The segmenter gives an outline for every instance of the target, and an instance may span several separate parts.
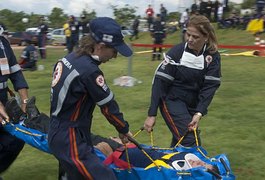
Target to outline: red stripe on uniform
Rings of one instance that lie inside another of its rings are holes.
[[[162,109],[166,116],[166,120],[170,125],[170,126],[173,130],[174,132],[178,137],[179,140],[181,137],[176,126],[175,125],[173,120],[169,113],[167,108],[165,104],[165,101],[162,101]]]
[[[124,126],[125,128],[125,124],[122,122],[124,121],[122,121],[118,118],[112,114],[109,113],[108,107],[104,107],[103,110],[103,114],[107,117],[109,117],[106,119],[110,120],[114,120],[117,124],[118,122],[119,126],[123,128]]]
[[[69,129],[70,133],[69,131],[70,141],[70,148],[71,158],[75,164],[78,170],[86,179],[91,180],[93,179],[91,175],[87,170],[85,166],[82,162],[83,161],[80,161],[78,153],[78,148],[76,143],[76,139],[75,132],[74,128],[71,128]]]
[[[85,94],[83,97],[78,100],[76,107],[74,111],[74,112],[71,117],[70,116],[71,121],[76,121],[76,120],[78,117],[80,113],[80,108],[82,103],[86,96]]]

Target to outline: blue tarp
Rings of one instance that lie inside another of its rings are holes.
[[[14,124],[7,123],[4,127],[5,130],[14,136],[15,136],[20,139],[21,139],[27,143],[28,144],[40,150],[45,152],[50,153],[50,151],[48,145],[48,138],[47,134],[41,132],[37,130],[28,128],[18,124],[12,125]]]
[[[182,180],[210,180],[219,179],[218,177],[206,171],[206,168],[200,167],[194,168],[187,170],[183,171],[179,171],[162,167],[159,168],[155,166],[147,170],[143,168],[132,167],[131,169],[120,169],[113,164],[108,166],[110,166],[113,170],[117,178],[121,180],[139,180],[145,179],[160,180],[171,180],[175,179]],[[211,158],[207,156],[206,150],[201,147],[185,148],[187,147],[177,147],[171,150],[166,150],[162,149],[159,151],[176,152],[182,152],[193,153],[205,162],[217,166],[220,172],[221,180],[234,180],[235,178],[231,169],[229,161],[226,155],[222,154]],[[18,138],[24,140],[28,144],[42,151],[47,153],[51,153],[48,146],[47,135],[39,131],[33,129],[27,128],[21,125],[17,124],[8,124],[3,127],[7,131]],[[104,161],[106,157],[100,151],[96,149],[95,152],[100,159]],[[149,146],[141,145],[147,148],[153,148]]]

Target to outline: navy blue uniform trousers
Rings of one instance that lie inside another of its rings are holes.
[[[171,147],[174,147],[178,142],[181,137],[185,135],[185,137],[180,144],[187,147],[191,147],[196,146],[196,142],[194,134],[194,132],[188,132],[188,125],[191,121],[192,119],[192,115],[190,114],[194,114],[193,109],[187,106],[187,104],[179,99],[175,100],[168,99],[164,100],[163,100],[160,106],[160,110],[163,117],[168,127],[173,135],[171,145]],[[198,135],[199,146],[200,144],[200,139]]]
[[[103,164],[93,151],[93,146],[91,142],[88,128],[72,127],[68,127],[61,123],[57,119],[52,119],[50,124],[48,142],[49,140],[49,146],[52,152],[59,161],[61,165],[66,172],[69,180],[75,180],[92,179],[101,180],[105,179],[112,180],[116,179],[114,172],[110,168]]]
[[[16,158],[24,146],[24,141],[21,140],[11,135],[2,128],[0,126],[0,173],[4,172],[12,163]]]

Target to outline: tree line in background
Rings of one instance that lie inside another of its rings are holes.
[[[18,12],[13,11],[6,9],[0,10],[0,23],[3,23],[9,31],[23,31],[29,27],[37,27],[39,23],[39,16],[45,16],[47,20],[48,24],[50,28],[59,28],[63,26],[64,22],[66,22],[69,16],[69,15],[64,13],[63,9],[54,7],[49,15],[36,14],[34,13],[28,14],[22,11]],[[123,7],[119,7],[114,5],[110,5],[110,8],[112,8],[114,17],[116,21],[120,24],[125,26],[129,26],[129,22],[137,16],[136,11],[137,7],[133,7],[127,4]],[[89,12],[85,8],[80,12],[80,16],[85,13],[87,19],[90,20],[98,16],[94,10]],[[255,0],[244,0],[244,1],[239,8],[252,8],[255,4]],[[180,12],[169,12],[167,19],[170,20],[179,20]],[[26,17],[29,21],[26,23],[21,20]],[[236,8],[235,7],[230,4],[230,7]],[[233,8],[229,8],[230,10]],[[141,17],[144,18],[146,17]]]
[[[63,9],[59,8],[53,8],[50,14],[48,15],[34,14],[36,13],[27,14],[23,11],[19,12],[12,11],[7,9],[0,10],[0,23],[3,23],[9,31],[25,31],[26,28],[33,27],[38,27],[39,23],[39,17],[44,16],[47,21],[50,28],[55,28],[62,27],[64,23],[65,22],[66,22],[69,16],[63,12]],[[84,10],[79,14],[85,14],[87,18],[92,18],[96,17],[96,11],[88,12]],[[28,21],[29,22],[23,22],[22,19],[27,17]]]
[[[21,11],[22,12],[17,12],[10,10],[6,9],[0,10],[0,23],[3,23],[9,31],[24,31],[26,28],[31,27],[37,27],[39,23],[39,17],[44,15],[46,19],[50,28],[59,28],[63,26],[64,22],[66,22],[69,16],[69,15],[64,13],[63,9],[54,7],[56,8],[53,8],[50,14],[48,15],[34,14],[36,13],[26,14],[25,12]],[[114,16],[117,22],[121,24],[122,25],[128,25],[128,22],[136,17],[136,11],[137,7],[132,7],[128,5],[123,6],[125,7],[119,8],[118,6],[110,5],[113,11]],[[83,9],[83,10],[84,11],[80,12],[80,16],[85,13],[87,19],[90,20],[96,17],[97,17],[97,15],[95,11],[88,12],[87,10]],[[169,14],[169,17],[173,19],[177,19],[179,17],[179,13],[175,12]],[[29,21],[26,23],[21,20],[26,17]]]

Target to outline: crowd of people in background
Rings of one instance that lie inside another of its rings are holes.
[[[235,9],[230,11],[228,6],[227,1],[223,1],[227,3],[223,3],[218,0],[213,1],[209,0],[207,2],[202,0],[198,2],[195,0],[193,1],[195,2],[191,5],[190,9],[185,9],[187,10],[183,12],[181,17],[187,14],[190,16],[195,14],[199,14],[204,15],[212,22],[216,22],[218,24],[218,28],[234,28],[244,30],[246,30],[248,24],[251,20],[256,19],[263,19],[265,18],[264,14],[265,0],[257,0],[256,3],[256,7],[253,7],[253,9],[242,13]],[[181,25],[182,24],[184,23],[180,21]],[[186,20],[188,19],[187,17]]]
[[[265,0],[257,0],[255,9],[251,11],[247,11],[243,14],[238,11],[240,10],[229,10],[228,1],[214,0],[194,0],[194,1],[190,8],[187,8],[180,14],[179,19],[175,19],[178,23],[178,24],[175,30],[179,28],[181,29],[181,38],[184,43],[185,40],[186,24],[192,15],[203,15],[207,17],[211,22],[217,23],[217,28],[234,28],[244,30],[246,30],[248,25],[251,20],[256,19],[265,19],[264,10]],[[139,28],[141,23],[141,19],[146,19],[146,26],[150,34],[154,44],[162,45],[166,35],[169,22],[168,12],[165,6],[161,2],[159,9],[157,10],[154,9],[150,3],[144,11],[145,15],[144,17],[139,16],[135,16],[134,20],[131,21],[131,33],[129,40],[133,41],[134,40],[139,39]],[[89,20],[85,14],[81,14],[79,18],[72,15],[69,16],[66,22],[62,25],[66,39],[65,43],[67,52],[70,53],[78,46],[78,42],[80,38],[89,34],[90,33],[89,24]],[[39,58],[46,59],[46,50],[48,27],[47,23],[45,22],[45,18],[41,16],[39,20],[38,31],[38,44]],[[156,59],[161,60],[162,48],[158,46],[153,48],[152,61]],[[30,41],[27,38],[26,42]]]

